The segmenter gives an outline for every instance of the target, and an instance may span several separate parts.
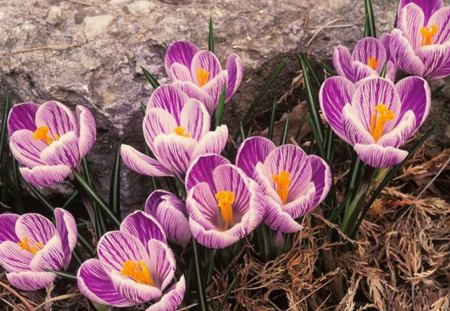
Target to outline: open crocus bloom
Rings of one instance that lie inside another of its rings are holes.
[[[429,111],[431,99],[430,89],[426,81],[419,77],[409,77],[402,80],[395,85],[389,80],[381,78],[367,78],[363,80],[356,86],[346,78],[340,77],[332,77],[325,80],[319,95],[321,108],[328,122],[335,133],[345,141],[353,146],[355,151],[362,161],[373,167],[391,167],[404,160],[409,152],[399,149],[418,129],[425,120]]]
[[[397,29],[392,30],[390,44],[391,56],[398,68],[408,73],[415,75],[422,76],[429,79],[437,79],[447,77],[450,73],[450,6],[444,7],[442,0],[400,0],[397,22]]]
[[[72,215],[68,212],[60,208],[56,208],[54,212],[56,223],[56,227],[46,218],[38,214],[30,213],[21,215],[5,213],[0,215],[0,265],[7,271],[6,275],[9,282],[14,286],[22,290],[28,291],[32,291],[44,288],[53,282],[57,275],[51,271],[56,271],[67,268],[70,262],[73,249],[75,248],[77,240],[77,229],[75,221]]]
[[[188,221],[188,217],[184,203],[175,195],[165,190],[155,190],[148,197],[145,204],[145,212],[151,215],[157,219],[161,225],[169,240],[181,246],[185,247],[191,238],[191,234]]]
[[[195,160],[189,169],[186,178],[186,190],[188,190],[186,205],[189,216],[189,223],[193,237],[201,244],[209,248],[222,249],[242,239],[254,230],[263,220],[265,213],[265,203],[262,191],[256,182],[251,179],[240,169],[221,156],[208,154],[201,156]]]
[[[118,307],[126,307],[138,305],[151,301],[156,301],[146,311],[169,311],[176,310],[184,297],[185,287],[185,277],[181,277],[178,282],[169,287],[173,281],[176,268],[176,264],[173,252],[166,243],[166,237],[159,223],[151,216],[141,211],[136,211],[124,219],[120,227],[120,231],[112,231],[105,234],[98,243],[97,251],[99,259],[89,259],[80,266],[77,276],[79,291],[89,299],[96,303]]]
[[[388,58],[389,54],[384,43],[389,41],[385,36],[380,40],[368,37],[358,41],[352,53],[351,54],[347,47],[339,45],[334,51],[333,56],[333,64],[338,75],[345,77],[353,82],[356,82],[362,79],[373,75],[378,76],[380,75],[385,65],[386,65],[386,77],[394,82],[396,75],[396,70],[394,65]]]
[[[156,158],[156,160],[140,152],[128,145],[121,145],[121,155],[124,162],[129,168],[141,174],[152,176],[170,176],[177,175],[182,180],[191,161],[201,154],[210,153],[221,153],[228,139],[228,130],[226,125],[221,125],[214,131],[210,131],[211,119],[205,107],[200,101],[190,98],[182,91],[171,85],[162,85],[154,91],[148,103],[143,125],[144,136],[148,146]]]
[[[288,233],[299,231],[303,227],[294,220],[299,218],[316,207],[324,200],[328,193],[332,182],[331,172],[327,163],[319,157],[312,155],[307,155],[300,147],[293,145],[284,145],[277,147],[271,140],[257,136],[246,139],[240,147],[236,159],[236,163],[247,175],[252,176],[261,186],[264,190],[267,209],[265,222],[272,230]]]
[[[240,58],[235,54],[229,55],[226,65],[226,70],[223,70],[218,59],[215,54],[207,50],[201,50],[193,44],[185,41],[178,41],[171,44],[166,54],[165,63],[166,72],[172,80],[174,85],[186,92],[190,97],[195,98],[204,103],[211,114],[215,111],[221,92],[226,88],[225,100],[228,101],[237,90],[243,78],[243,65]]]
[[[11,109],[8,119],[8,128],[10,139],[10,147],[12,155],[21,164],[20,171],[26,181],[36,186],[50,186],[60,183],[71,173],[71,169],[77,167],[80,161],[90,150],[96,140],[96,127],[94,118],[90,111],[82,106],[76,106],[76,116],[65,106],[59,102],[51,101],[40,105],[33,103],[22,103],[15,106]]]

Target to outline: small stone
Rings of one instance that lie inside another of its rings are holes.
[[[60,23],[62,20],[62,10],[60,7],[56,6],[51,6],[48,12],[47,18],[47,22],[52,25],[56,25]]]
[[[128,5],[129,12],[134,15],[136,16],[143,15],[150,13],[155,8],[155,4],[147,1],[138,1]]]
[[[87,40],[90,41],[106,31],[111,24],[115,18],[111,15],[99,15],[97,16],[89,16],[84,19],[84,32]]]

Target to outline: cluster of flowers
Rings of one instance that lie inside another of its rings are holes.
[[[175,277],[176,267],[175,257],[167,241],[186,247],[192,237],[206,247],[220,249],[227,247],[247,236],[263,223],[276,232],[291,233],[299,231],[302,227],[296,220],[319,205],[326,198],[332,183],[331,169],[319,156],[307,155],[299,146],[287,144],[277,147],[271,140],[258,136],[248,138],[239,147],[234,164],[220,155],[229,139],[227,125],[211,126],[220,95],[224,92],[226,102],[236,92],[243,78],[243,64],[236,54],[229,55],[225,70],[215,55],[188,42],[180,41],[169,46],[164,65],[172,83],[158,87],[150,96],[143,123],[144,137],[153,158],[127,145],[121,145],[121,157],[127,167],[140,174],[157,177],[168,176],[184,181],[186,196],[184,200],[165,190],[156,190],[149,195],[143,211],[137,211],[123,219],[119,230],[106,233],[100,240],[97,247],[98,258],[85,261],[78,270],[77,278],[80,291],[93,302],[120,307],[127,307],[154,301],[148,310],[175,310],[183,299],[186,286],[184,276]],[[403,161],[407,154],[401,147],[419,128],[428,115],[431,98],[429,86],[423,78],[435,79],[450,75],[450,7],[443,7],[441,0],[400,0],[397,28],[381,38],[365,38],[358,43],[351,54],[346,47],[338,46],[334,53],[333,62],[339,76],[327,78],[320,91],[320,103],[323,114],[336,134],[352,146],[362,161],[373,167],[391,167]],[[8,121],[11,153],[21,165],[20,171],[24,179],[32,185],[44,187],[57,184],[70,177],[96,140],[95,120],[88,109],[78,106],[75,115],[65,106],[57,102],[47,102],[43,104],[23,103],[12,108]],[[36,214],[0,214],[0,262],[11,284],[22,290],[34,290],[45,287],[55,279],[57,271],[67,267],[77,240],[77,227],[73,216],[59,207],[55,210],[56,228],[48,219]],[[415,75],[395,82],[399,70]]]

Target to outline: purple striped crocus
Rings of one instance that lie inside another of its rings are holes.
[[[14,106],[10,111],[7,124],[10,138],[10,150],[15,159],[21,164],[20,171],[24,179],[32,185],[45,187],[60,183],[71,174],[71,170],[79,165],[80,161],[90,150],[96,140],[96,126],[94,118],[90,111],[82,106],[76,106],[76,116],[64,105],[55,101],[50,101],[40,105],[33,103],[22,103]]]
[[[188,97],[184,92],[172,85],[162,85],[153,92],[147,106],[146,115],[143,122],[143,131],[146,142],[156,159],[150,157],[125,144],[121,148],[121,155],[124,162],[128,167],[138,173],[150,176],[171,176],[176,175],[182,180],[191,161],[201,154],[210,153],[221,153],[228,139],[228,130],[226,125],[221,125],[214,131],[210,131],[211,123],[211,118],[204,105],[200,101]]]
[[[209,248],[220,249],[227,247],[244,238],[254,230],[263,220],[265,213],[265,205],[263,193],[258,184],[247,176],[243,171],[219,155],[208,154],[198,157],[189,168],[186,177],[186,187],[187,193],[186,206],[189,216],[189,223],[193,237],[201,244]]]
[[[166,72],[172,80],[174,85],[186,92],[190,97],[198,99],[205,104],[210,114],[215,111],[221,92],[226,88],[225,100],[228,101],[237,90],[243,78],[244,69],[240,57],[233,53],[228,57],[225,70],[222,69],[220,62],[214,53],[207,50],[201,50],[193,44],[185,41],[176,41],[170,45],[166,54],[165,61]]]
[[[188,221],[188,217],[184,202],[182,202],[176,195],[164,190],[155,190],[148,197],[145,204],[145,212],[153,216],[161,225],[169,240],[172,242],[184,247],[187,245],[191,238],[191,234]]]
[[[248,176],[252,176],[261,186],[265,193],[266,209],[266,216],[265,223],[273,230],[286,233],[298,232],[303,227],[295,220],[318,206],[325,198],[329,192],[332,181],[331,172],[328,164],[318,156],[306,154],[300,147],[289,144],[276,147],[274,143],[266,138],[257,136],[246,139],[239,148],[236,158],[236,163]]]
[[[418,129],[425,120],[429,112],[431,99],[430,90],[426,81],[419,77],[409,77],[401,80],[395,85],[392,81],[381,78],[366,78],[355,85],[347,79],[342,77],[332,77],[325,80],[321,88],[319,97],[322,111],[330,126],[337,135],[352,146],[362,161],[373,167],[391,167],[403,161],[409,152],[399,149]]]
[[[447,77],[450,73],[450,6],[444,6],[443,0],[401,0],[399,4],[396,29],[392,30],[390,44],[391,56],[397,67],[407,73],[420,76],[429,79],[437,79]]]
[[[160,224],[150,215],[141,211],[136,211],[124,219],[120,227],[120,231],[112,231],[105,234],[100,240],[97,247],[98,259],[89,259],[81,265],[77,273],[78,287],[82,294],[95,303],[117,307],[127,307],[139,305],[152,301],[154,303],[146,311],[173,311],[180,305],[185,293],[185,279],[182,275],[177,282],[170,287],[174,280],[176,264],[173,252],[166,243],[166,237]]]
[[[52,271],[58,271],[67,268],[70,262],[73,249],[75,248],[77,240],[77,229],[75,221],[72,215],[68,212],[60,208],[56,208],[54,212],[56,222],[56,226],[46,218],[38,214],[32,213],[25,214],[20,216],[16,214],[6,213],[0,215],[0,265],[7,271],[6,275],[9,282],[14,286],[25,291],[32,291],[44,288],[53,282],[57,275]]]
[[[386,67],[386,78],[394,81],[396,77],[396,69],[394,65],[390,60],[388,51],[389,35],[385,35],[379,40],[375,38],[364,38],[358,41],[351,54],[347,47],[339,45],[334,51],[333,56],[333,64],[338,75],[345,77],[353,82],[356,82],[364,78],[371,76],[380,76],[385,65]]]

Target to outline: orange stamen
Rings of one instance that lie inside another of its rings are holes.
[[[190,137],[189,133],[187,133],[183,127],[175,127],[173,131],[175,134],[181,136],[186,137]]]
[[[45,142],[48,145],[50,145],[53,141],[58,140],[59,140],[60,136],[56,133],[52,133],[54,134],[52,136],[49,129],[47,126],[39,126],[33,133],[33,139],[37,140],[41,140]]]
[[[24,237],[18,242],[17,243],[22,249],[29,252],[34,255],[40,250],[45,246],[40,242],[39,241],[32,244],[29,241],[27,237]]]
[[[276,185],[276,188],[279,196],[283,204],[287,204],[286,203],[288,199],[289,192],[289,188],[291,183],[290,173],[288,171],[282,170],[279,175],[273,175],[273,181]]]
[[[420,29],[420,33],[422,36],[421,46],[432,45],[434,42],[434,37],[438,32],[439,28],[435,25],[431,25],[427,27],[423,27]]]
[[[378,104],[375,108],[373,113],[372,113],[370,125],[370,133],[376,142],[380,139],[383,134],[384,128],[386,123],[395,119],[395,115],[393,111],[387,108],[387,105],[383,104]]]
[[[232,206],[235,200],[235,194],[231,191],[220,191],[216,193],[215,197],[216,197],[223,221],[225,225],[225,229],[228,229],[231,225],[233,221],[233,211]]]
[[[376,57],[373,57],[373,56],[369,58],[367,64],[370,67],[375,70],[378,64],[378,59],[377,61]]]
[[[201,87],[207,83],[208,82],[210,73],[202,68],[199,68],[197,71],[197,78],[199,86]]]
[[[147,285],[154,286],[154,283],[149,270],[148,268],[142,260],[136,261],[128,260],[123,263],[122,271],[121,269],[120,273],[121,275],[129,277],[138,283]]]

